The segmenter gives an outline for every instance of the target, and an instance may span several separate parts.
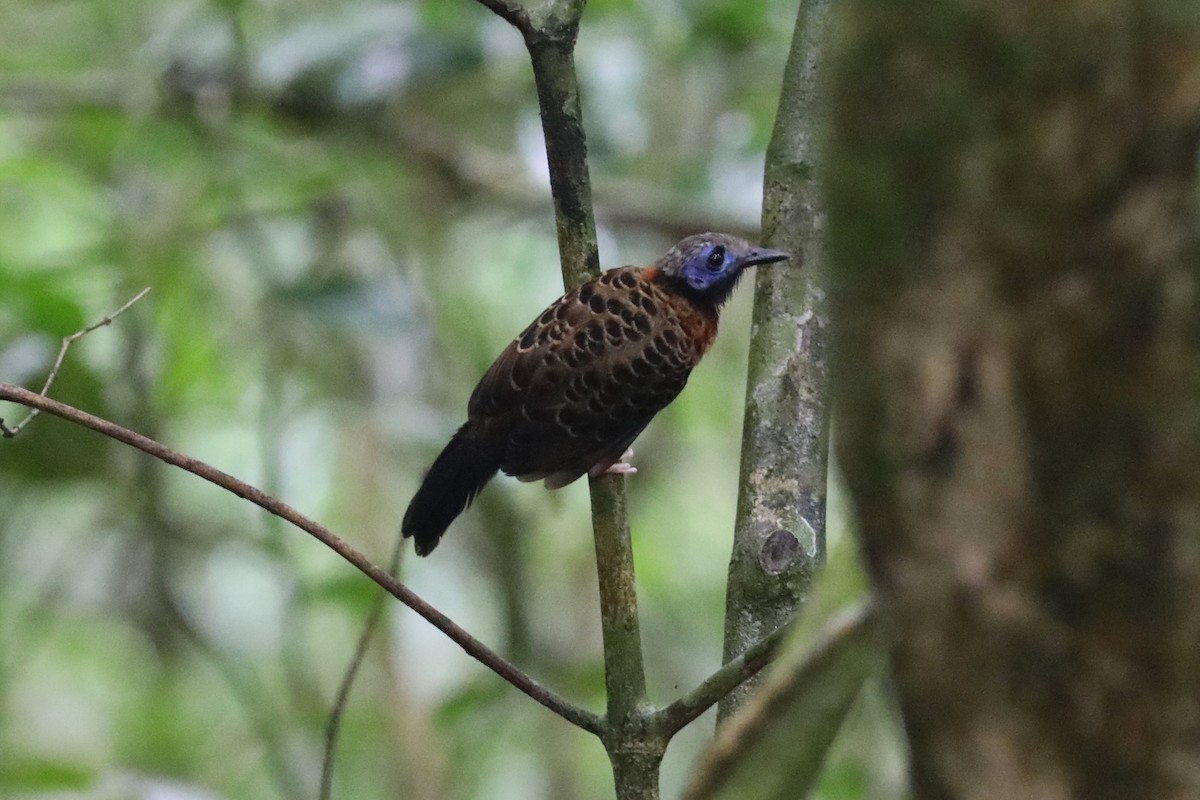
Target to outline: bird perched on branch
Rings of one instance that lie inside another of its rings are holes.
[[[652,266],[614,268],[562,296],[515,338],[485,373],[469,399],[467,422],[459,428],[430,468],[408,508],[401,527],[404,537],[414,537],[417,555],[429,555],[449,526],[499,470],[525,481],[544,480],[547,489],[561,488],[584,475],[635,472],[624,460],[627,449],[655,415],[677,396],[716,335],[719,310],[747,267],[787,260],[788,253],[756,247],[734,236],[706,232],[683,239]]]

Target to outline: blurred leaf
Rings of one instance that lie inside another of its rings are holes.
[[[87,324],[82,306],[74,295],[63,288],[61,277],[53,272],[16,274],[5,269],[0,264],[0,282],[3,286],[3,304],[0,308],[0,336],[32,332],[45,332],[55,339],[56,348],[59,340],[81,329]]]
[[[701,37],[713,40],[722,46],[735,50],[744,49],[754,44],[769,28],[765,25],[764,4],[760,2],[742,2],[734,3],[721,0],[706,0],[695,12],[695,30]]]
[[[415,323],[413,308],[386,303],[394,298],[381,296],[378,286],[344,273],[307,279],[273,290],[268,299],[287,311],[316,319],[331,329],[349,330],[410,329]]]
[[[23,262],[29,266],[58,266],[78,252],[95,246],[107,236],[111,213],[102,189],[61,161],[39,156],[22,156],[0,160],[0,259],[15,263]]]
[[[822,776],[820,784],[820,794],[821,800],[861,800],[869,797],[868,792],[870,787],[870,783],[864,769],[858,764],[839,764],[828,767]]]
[[[442,0],[424,0],[420,4],[422,21],[426,30],[459,33],[466,28],[468,20],[476,19],[485,12],[481,9],[472,9],[472,4],[468,3],[446,2]]]
[[[635,0],[593,0],[588,7],[589,20],[597,15],[602,14],[633,14],[639,11],[641,7]]]
[[[489,675],[484,678],[474,680],[461,687],[440,704],[437,713],[439,725],[455,725],[470,721],[484,709],[506,701],[509,696],[510,687],[494,676]]]
[[[340,571],[338,575],[323,580],[305,582],[302,586],[301,601],[307,604],[318,603],[328,603],[339,606],[355,619],[364,619],[375,601],[379,588],[371,581],[359,574]]]
[[[114,142],[116,148],[113,154],[118,161],[117,169],[141,172],[143,177],[153,176],[156,181],[166,182],[173,177],[189,179],[200,178],[196,171],[203,169],[204,165],[199,158],[198,147],[200,143],[192,126],[182,121],[156,118],[126,125],[122,130],[120,138]]]
[[[204,736],[202,731],[189,729],[187,724],[179,724],[197,720],[188,718],[188,708],[179,695],[180,687],[168,680],[146,680],[134,701],[120,708],[118,719],[120,724],[119,757],[123,763],[148,771],[159,773],[185,773],[194,761],[193,751]]]
[[[240,334],[232,331],[221,331],[210,316],[217,304],[214,289],[193,269],[185,253],[163,253],[159,260],[161,280],[155,287],[155,349],[160,353],[154,390],[156,404],[167,410],[189,400],[201,402],[224,397],[235,383],[236,373],[228,364],[244,361],[253,355],[253,339],[241,340],[244,348],[236,352],[222,352],[220,336],[224,333],[234,338]],[[161,268],[176,265],[174,272]]]
[[[87,172],[99,178],[109,175],[112,164],[112,154],[119,144],[121,135],[129,128],[129,118],[117,109],[88,106],[73,108],[64,115],[61,132],[63,150]]]
[[[474,36],[465,36],[462,31],[455,31],[453,35],[431,36],[424,36],[412,42],[409,48],[412,60],[414,77],[421,76],[435,77],[441,81],[476,71],[484,66],[483,54]]]
[[[85,790],[95,782],[95,771],[74,762],[8,754],[0,762],[0,796],[15,796],[19,793],[74,792]]]

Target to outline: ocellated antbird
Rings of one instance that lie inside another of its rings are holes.
[[[414,538],[417,555],[429,555],[447,528],[499,470],[525,481],[544,480],[547,489],[561,488],[584,475],[634,472],[622,457],[651,419],[677,396],[716,335],[719,311],[747,267],[785,261],[788,253],[753,246],[738,238],[716,232],[685,237],[651,267],[623,267],[608,271],[559,298],[509,344],[480,380],[468,402],[468,418],[435,460],[407,509],[402,525],[403,536]]]

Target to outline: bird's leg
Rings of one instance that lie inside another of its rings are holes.
[[[607,465],[602,462],[594,466],[589,472],[589,477],[598,477],[602,475],[629,475],[636,474],[638,469],[628,462],[633,457],[634,453],[633,448],[627,448],[617,461]]]

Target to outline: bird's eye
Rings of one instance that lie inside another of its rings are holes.
[[[709,268],[715,271],[721,268],[724,264],[726,252],[723,246],[717,245],[712,249],[707,258],[707,264]]]

